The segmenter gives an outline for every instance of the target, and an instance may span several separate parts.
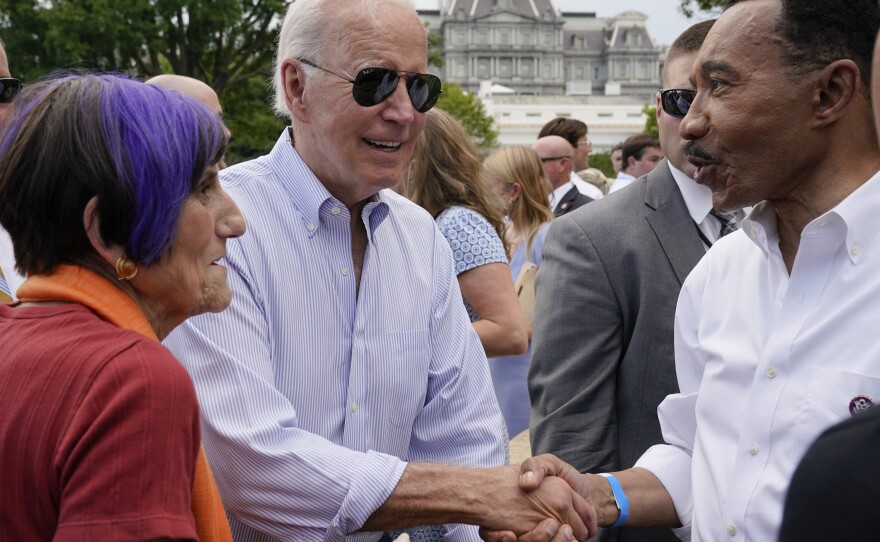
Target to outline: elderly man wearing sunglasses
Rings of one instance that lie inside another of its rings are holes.
[[[15,260],[11,238],[4,229],[0,226],[0,302],[8,301],[13,298],[13,294],[19,285],[24,281],[24,277],[20,276],[15,267]],[[11,111],[11,102],[21,89],[22,84],[18,79],[12,78],[9,67],[7,55],[5,50],[4,43],[0,39],[0,132]]]
[[[482,346],[469,321],[456,280],[451,250],[429,214],[390,190],[404,175],[426,115],[441,94],[441,82],[427,71],[426,33],[412,5],[404,0],[298,0],[290,5],[281,29],[275,63],[275,109],[292,121],[267,156],[223,170],[221,180],[248,220],[249,235],[229,242],[225,264],[235,299],[225,313],[192,318],[165,341],[193,376],[202,409],[204,442],[237,538],[248,540],[381,540],[400,530],[427,525],[415,539],[478,541],[477,525],[523,533],[539,527],[582,539],[596,530],[591,507],[557,477],[528,494],[517,488],[518,468],[506,465],[504,429]]]

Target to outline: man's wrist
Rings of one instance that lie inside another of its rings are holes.
[[[614,523],[610,526],[614,528],[622,526],[626,521],[629,515],[629,501],[620,483],[615,476],[609,473],[601,473],[600,475],[608,481],[611,489],[618,512],[618,516]]]
[[[619,512],[610,483],[606,478],[597,474],[585,474],[589,483],[591,499],[596,512],[599,527],[607,528],[614,524],[619,517]]]

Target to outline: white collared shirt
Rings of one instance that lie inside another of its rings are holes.
[[[603,198],[604,196],[601,189],[578,176],[575,172],[570,173],[570,183],[577,187],[579,192],[595,200]]]
[[[561,185],[552,191],[549,196],[549,199],[552,210],[555,212],[556,208],[563,197],[574,187],[573,183],[570,181]]]
[[[709,213],[712,208],[712,196],[711,189],[698,183],[667,161],[669,168],[683,198],[689,213],[694,222],[707,239],[713,243],[719,239],[721,223]]]
[[[721,239],[696,266],[683,285],[676,312],[675,331],[676,370],[681,392],[667,397],[657,410],[666,444],[650,448],[635,465],[653,471],[671,495],[683,525],[691,524],[693,540],[775,541],[792,472],[811,442],[826,428],[851,416],[850,410],[865,399],[880,401],[880,342],[876,338],[880,307],[880,246],[872,246],[880,229],[880,172],[833,209],[810,222],[804,230],[790,277],[780,253],[775,210],[767,202],[756,205],[739,230]]]
[[[619,190],[633,183],[637,179],[629,174],[620,171],[616,179],[609,190],[609,194]]]

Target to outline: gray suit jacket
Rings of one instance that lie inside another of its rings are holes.
[[[683,281],[706,251],[665,159],[652,172],[625,188],[553,221],[543,247],[543,261],[536,280],[536,301],[529,383],[532,406],[530,430],[533,454],[552,452],[582,472],[607,472],[630,468],[647,448],[662,441],[656,406],[669,394],[678,391],[674,362],[672,329],[677,298]],[[618,540],[677,540],[668,529],[623,529]],[[613,532],[605,532],[601,539],[613,539]]]

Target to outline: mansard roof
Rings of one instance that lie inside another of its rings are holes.
[[[457,11],[461,10],[470,18],[486,16],[498,9],[504,9],[529,18],[541,18],[548,10],[555,14],[559,14],[551,0],[450,0],[445,15],[454,16]]]

